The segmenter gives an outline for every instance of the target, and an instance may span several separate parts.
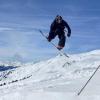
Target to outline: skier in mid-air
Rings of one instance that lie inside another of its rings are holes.
[[[53,39],[58,35],[59,41],[57,48],[58,49],[60,50],[64,48],[65,44],[66,38],[64,30],[66,27],[68,31],[67,36],[70,37],[71,35],[71,30],[67,22],[64,20],[63,19],[60,15],[57,15],[53,22],[52,23],[50,28],[49,37],[48,35],[47,39],[49,42]]]

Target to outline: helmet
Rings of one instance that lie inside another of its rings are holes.
[[[55,19],[57,23],[61,23],[62,19],[63,18],[59,15],[57,15]]]

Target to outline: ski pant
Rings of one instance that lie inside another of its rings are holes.
[[[50,41],[56,37],[58,35],[59,40],[58,45],[59,46],[64,47],[65,45],[66,37],[64,31],[56,30],[56,32],[49,32],[49,36],[48,37],[49,41]]]

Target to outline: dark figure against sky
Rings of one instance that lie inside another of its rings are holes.
[[[64,30],[66,27],[68,31],[67,35],[69,38],[71,34],[71,30],[68,24],[65,20],[63,20],[61,16],[57,15],[55,19],[51,25],[49,35],[47,38],[49,42],[53,39],[58,35],[59,41],[59,42],[57,47],[60,51],[65,45],[66,38]]]

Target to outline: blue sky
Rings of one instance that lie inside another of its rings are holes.
[[[66,45],[64,49],[65,52],[68,53],[73,54],[78,53],[85,52],[97,49],[100,49],[100,5],[99,7],[100,1],[98,0],[0,0],[0,60],[19,59],[25,61],[31,61],[35,60],[44,59],[51,57],[52,57],[58,54],[58,51],[44,39],[41,35],[37,30],[37,29],[41,29],[47,35],[49,31],[50,27],[50,25],[54,19],[57,14],[62,15],[63,19],[67,21],[70,26],[72,31],[72,36],[68,39],[67,37]],[[58,39],[56,37],[56,39],[52,41],[56,44],[57,44]]]

